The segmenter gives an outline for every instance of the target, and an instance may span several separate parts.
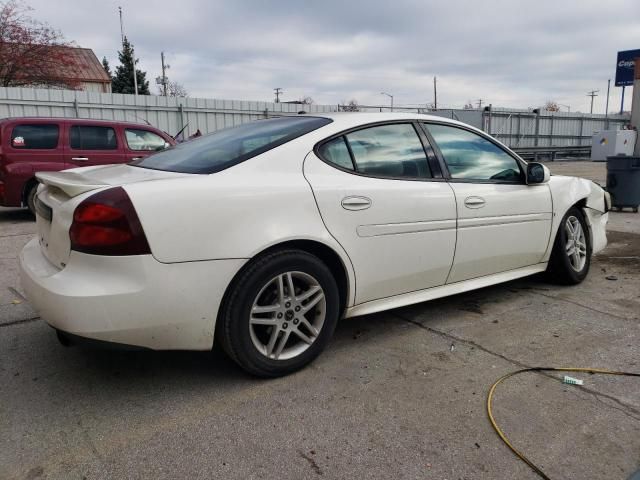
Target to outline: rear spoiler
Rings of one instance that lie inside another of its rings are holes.
[[[110,185],[108,184],[89,179],[75,172],[37,172],[35,176],[41,183],[58,188],[68,195],[69,197],[73,197],[89,191],[99,189]]]

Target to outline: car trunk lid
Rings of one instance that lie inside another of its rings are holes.
[[[146,169],[127,165],[110,165],[106,166],[90,167],[59,172],[40,172],[35,175],[43,185],[39,187],[38,194],[36,198],[36,214],[37,234],[43,253],[52,264],[61,269],[65,267],[70,254],[70,247],[69,230],[71,226],[75,209],[84,198],[88,192],[99,190],[114,186],[121,186],[133,183],[174,178],[181,178],[191,176],[187,174]]]

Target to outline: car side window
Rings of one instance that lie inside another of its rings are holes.
[[[11,136],[11,146],[15,148],[24,149],[53,149],[57,147],[59,135],[59,126],[54,124],[24,124],[17,125],[13,128]]]
[[[351,170],[354,170],[354,166],[344,137],[342,136],[327,142],[320,146],[319,151],[320,156],[331,163],[343,168]]]
[[[115,130],[112,127],[75,125],[70,128],[70,146],[72,149],[93,150],[110,150],[117,149],[117,142]]]
[[[167,148],[167,141],[159,135],[156,134],[147,130],[125,128],[125,136],[129,149],[136,151],[159,151]]]
[[[413,125],[408,123],[381,125],[367,128],[349,133],[345,136],[351,150],[357,172],[368,175],[383,177],[402,178],[430,178],[431,175],[426,155],[423,146]]]
[[[426,124],[426,127],[433,137],[443,156],[452,179],[510,182],[517,183],[522,182],[522,174],[518,161],[497,145],[477,134],[460,128],[446,125]]]

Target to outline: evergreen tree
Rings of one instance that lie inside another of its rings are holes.
[[[118,52],[120,64],[116,67],[115,74],[112,81],[112,93],[134,94],[133,69],[134,48],[125,36],[122,51]],[[139,71],[136,67],[136,73],[138,88],[138,94],[145,95],[150,95],[149,87],[149,83],[146,79],[146,72]]]
[[[110,78],[112,78],[112,74],[111,72],[109,63],[106,57],[107,56],[104,56],[102,62],[103,67],[105,71]]]

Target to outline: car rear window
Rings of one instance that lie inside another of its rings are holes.
[[[286,117],[255,121],[223,130],[191,140],[145,158],[132,162],[132,165],[152,169],[185,173],[205,174],[218,172],[281,145],[330,123],[331,119],[315,117],[300,116],[296,117]]]
[[[55,124],[23,124],[14,126],[11,136],[11,146],[15,148],[24,149],[53,149],[57,147],[59,134],[59,127]]]
[[[71,127],[69,135],[69,140],[71,149],[96,150],[110,150],[117,149],[117,143],[115,130],[111,127],[95,126],[76,126]]]

